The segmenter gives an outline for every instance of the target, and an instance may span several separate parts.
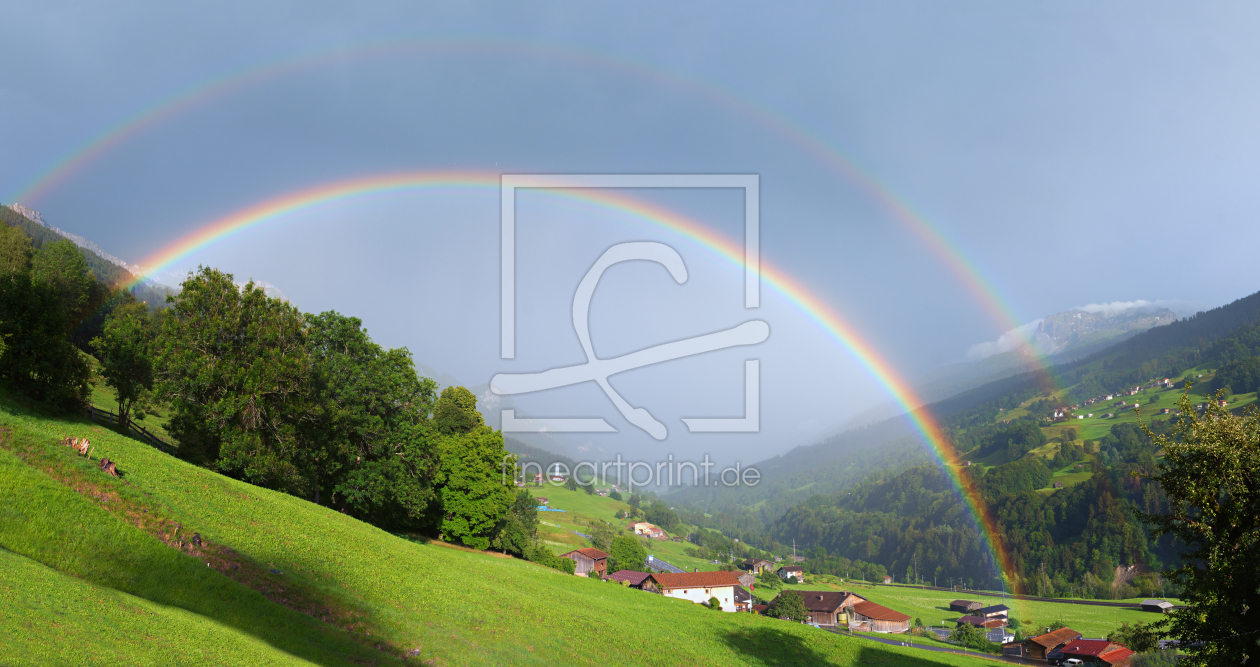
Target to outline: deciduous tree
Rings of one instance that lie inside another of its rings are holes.
[[[502,468],[509,455],[503,444],[502,434],[489,428],[476,411],[476,398],[464,387],[447,387],[438,400],[435,411],[439,437],[440,466],[436,481],[439,490],[440,508],[440,530],[444,539],[479,549],[488,548],[495,531],[513,501],[514,493],[508,485],[512,476],[503,474]]]
[[[647,553],[645,548],[638,538],[632,535],[620,535],[613,539],[610,548],[610,554],[615,562],[615,571],[625,569],[638,571],[645,567]]]
[[[1181,597],[1188,609],[1174,611],[1155,626],[1177,640],[1191,653],[1187,665],[1235,665],[1260,656],[1260,545],[1260,416],[1253,410],[1246,416],[1233,415],[1212,400],[1200,417],[1185,394],[1178,403],[1182,415],[1171,436],[1146,432],[1165,454],[1154,475],[1134,474],[1158,483],[1170,499],[1167,512],[1138,515],[1153,526],[1155,535],[1171,534],[1186,545],[1180,566],[1164,573],[1183,587]]]
[[[180,442],[179,455],[194,462],[206,464],[250,482],[307,497],[312,490],[299,437],[301,423],[315,419],[310,398],[311,359],[306,348],[306,330],[301,312],[286,302],[268,297],[253,282],[238,288],[231,275],[206,267],[184,280],[181,292],[165,312],[155,354],[156,392],[173,409],[168,429]]]

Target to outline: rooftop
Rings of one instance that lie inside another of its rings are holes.
[[[610,555],[600,550],[590,547],[567,552],[561,556],[564,557],[574,553],[579,553],[594,560],[607,559]]]
[[[908,621],[910,617],[901,613],[887,608],[869,601],[862,601],[853,605],[853,609],[859,614],[875,620],[898,621]]]
[[[604,578],[608,580],[624,581],[633,586],[638,586],[650,576],[649,573],[627,570],[620,570]]]
[[[843,591],[809,591],[793,590],[788,592],[800,595],[807,610],[815,612],[834,612],[840,609],[851,596],[863,601],[864,599],[849,592]]]
[[[1124,649],[1124,646],[1104,639],[1075,639],[1059,651],[1065,655],[1084,656],[1100,656],[1106,653],[1114,652],[1118,649]]]
[[[1071,629],[1064,627],[1045,634],[1029,638],[1029,640],[1046,648],[1051,648],[1080,638],[1081,634]]]
[[[725,571],[710,571],[708,572],[676,573],[656,573],[649,575],[662,589],[695,588],[708,588],[740,585],[736,573]]]

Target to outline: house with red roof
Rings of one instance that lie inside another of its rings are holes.
[[[958,625],[971,625],[978,628],[989,629],[1005,627],[1007,623],[1006,619],[998,618],[986,618],[981,616],[971,615],[966,615],[961,617],[956,621]]]
[[[1068,643],[1081,638],[1081,633],[1065,627],[1040,635],[1027,638],[1022,644],[1018,644],[1022,649],[1018,652],[1007,652],[1007,646],[1002,647],[1004,655],[1012,655],[1039,660],[1046,660],[1049,653],[1057,650]]]
[[[1127,664],[1133,652],[1123,645],[1103,639],[1075,639],[1057,651],[1065,660],[1075,658],[1088,663],[1099,663],[1113,667]]]
[[[575,562],[575,574],[579,576],[588,576],[601,577],[606,573],[608,554],[598,549],[588,547],[563,554],[559,557],[571,559]]]
[[[734,572],[724,571],[708,571],[710,572],[672,573],[651,573],[641,586],[645,590],[653,590],[665,596],[697,603],[708,603],[711,598],[717,599],[722,611],[731,612],[736,611],[735,596],[735,587],[740,585],[737,576]]]

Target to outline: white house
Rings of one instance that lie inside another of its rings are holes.
[[[653,573],[648,578],[652,585],[644,585],[644,590],[653,590],[667,597],[681,599],[696,603],[707,603],[712,597],[717,599],[723,612],[736,612],[735,587],[740,585],[736,573],[727,571],[712,571],[710,572],[675,573]]]

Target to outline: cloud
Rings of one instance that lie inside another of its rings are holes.
[[[1038,319],[1010,330],[1004,333],[995,341],[979,343],[971,346],[965,354],[965,358],[970,361],[977,361],[1001,353],[1017,349],[1029,341],[1032,335],[1043,320]]]
[[[1161,300],[1157,301],[1136,300],[1134,301],[1120,301],[1098,304],[1093,303],[1078,307],[1075,309],[1090,313],[1103,313],[1108,316],[1117,314],[1132,310],[1138,310],[1151,309],[1165,306],[1169,302]]]

